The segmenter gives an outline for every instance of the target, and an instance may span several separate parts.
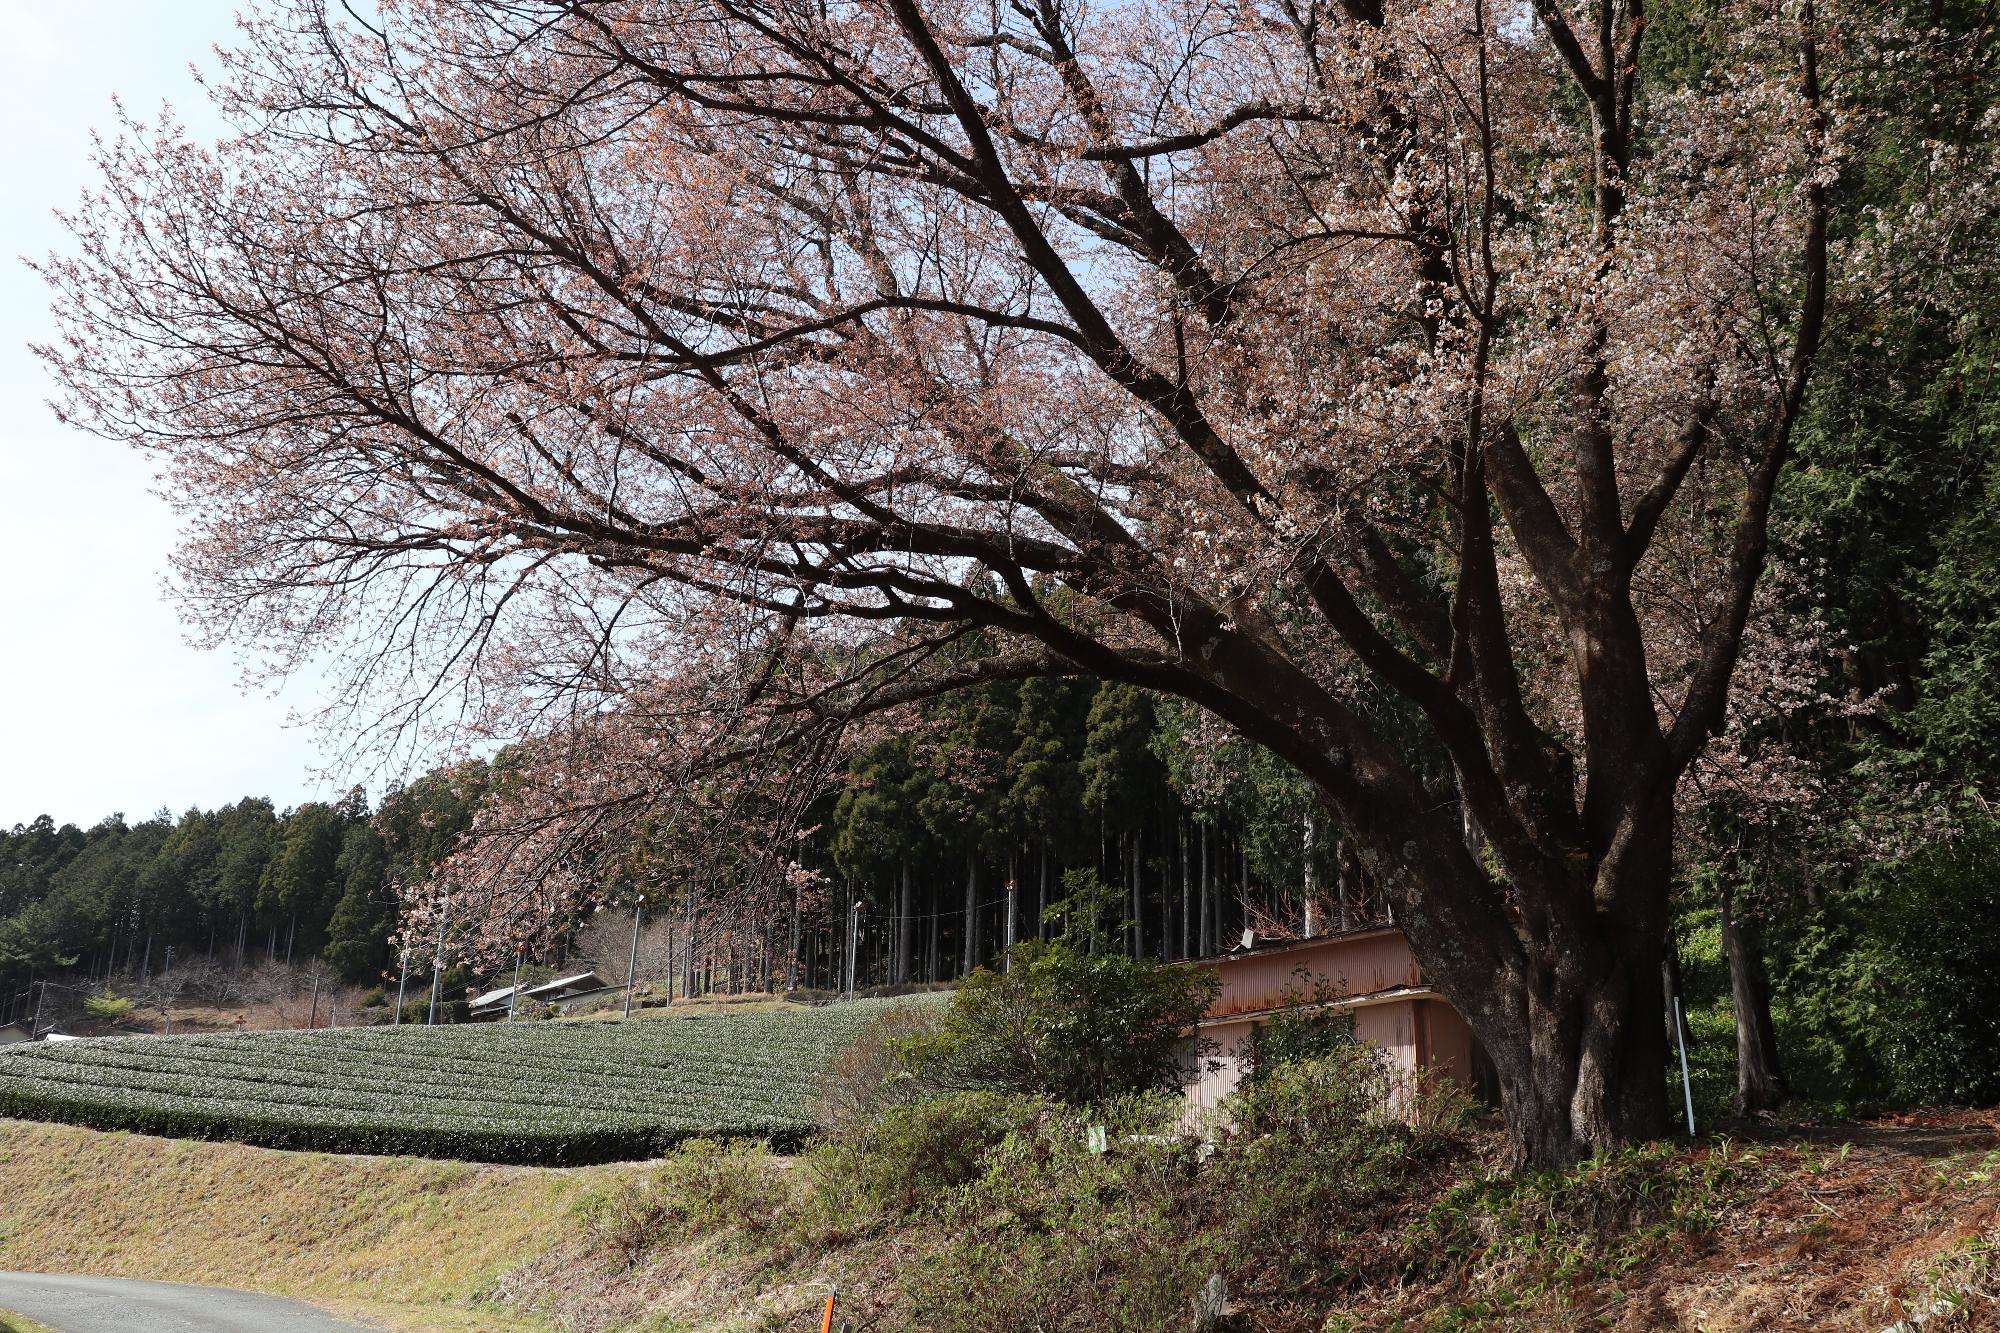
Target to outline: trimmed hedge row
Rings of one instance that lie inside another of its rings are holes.
[[[827,1062],[878,1014],[883,1003],[864,1001],[822,1009],[694,1015],[630,1021],[113,1038],[15,1047],[0,1052],[0,1114],[183,1138],[227,1139],[276,1148],[410,1155],[532,1165],[572,1165],[652,1157],[691,1137],[754,1137],[792,1148],[814,1132],[808,1098]]]

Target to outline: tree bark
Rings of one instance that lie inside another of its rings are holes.
[[[1208,825],[1204,822],[1198,826],[1198,846],[1197,853],[1200,871],[1197,934],[1197,956],[1207,957],[1213,952],[1213,923],[1211,913],[1211,869],[1208,840]]]
[[[1179,958],[1186,959],[1191,955],[1191,893],[1192,885],[1189,852],[1190,837],[1187,821],[1183,818],[1176,821],[1179,858]]]
[[[1722,939],[1729,972],[1737,1038],[1738,1082],[1735,1106],[1740,1115],[1776,1112],[1788,1098],[1788,1088],[1782,1069],[1771,1012],[1769,980],[1761,945],[1761,930],[1754,916],[1739,911],[1734,885],[1724,884],[1721,905]]]
[[[1548,882],[1506,888],[1520,906],[1504,935],[1467,931],[1434,905],[1447,901],[1450,889],[1435,880],[1463,865],[1464,851],[1454,838],[1428,846],[1406,843],[1398,859],[1370,855],[1374,843],[1361,842],[1364,864],[1389,896],[1430,981],[1456,1006],[1491,1058],[1517,1166],[1560,1167],[1669,1132],[1667,1020],[1660,979],[1666,935],[1671,821],[1648,823],[1592,868],[1552,866]]]
[[[966,862],[965,900],[963,943],[963,965],[961,975],[968,975],[974,970],[977,960],[978,938],[977,905],[978,861],[976,852],[968,852]]]
[[[901,866],[895,938],[895,960],[892,980],[899,984],[909,981],[911,945],[911,867],[906,857]]]
[[[1302,837],[1302,934],[1304,938],[1311,938],[1319,934],[1320,923],[1318,917],[1318,887],[1316,867],[1318,826],[1316,816],[1308,810],[1304,818]]]

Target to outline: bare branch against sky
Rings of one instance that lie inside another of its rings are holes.
[[[53,386],[27,345],[51,336],[47,289],[20,259],[41,257],[63,242],[53,210],[71,207],[90,180],[91,131],[115,129],[114,97],[145,118],[167,103],[198,132],[212,120],[189,65],[212,65],[211,47],[232,37],[236,0],[85,0],[63,5],[9,5],[0,50],[0,112],[14,131],[0,139],[0,491],[7,501],[7,538],[0,546],[0,827],[45,814],[85,825],[117,810],[138,819],[162,805],[221,804],[249,793],[268,794],[282,806],[320,793],[315,743],[307,731],[283,727],[289,713],[311,707],[314,694],[301,682],[278,698],[241,692],[232,660],[190,648],[161,588],[174,528],[167,505],[150,493],[146,462],[130,450],[58,425],[46,405]]]

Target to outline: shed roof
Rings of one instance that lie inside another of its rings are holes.
[[[522,995],[537,999],[545,995],[604,988],[605,983],[593,970],[556,979],[523,990]]]
[[[484,993],[473,998],[469,1003],[469,1007],[474,1010],[492,1007],[507,1002],[515,989],[510,985]]]

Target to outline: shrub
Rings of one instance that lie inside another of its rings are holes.
[[[915,1000],[886,1007],[862,1032],[858,1038],[835,1055],[820,1078],[813,1102],[814,1118],[823,1129],[837,1133],[869,1122],[891,1106],[905,1104],[937,1090],[915,1074],[902,1052],[937,1035],[942,1019],[941,1007],[934,1002]]]
[[[1049,1108],[1037,1098],[973,1090],[888,1107],[872,1120],[856,1122],[816,1151],[810,1159],[821,1188],[836,1194],[835,1204],[859,1204],[864,1212],[897,1216],[937,1204],[945,1194],[982,1176],[988,1155],[1011,1135],[1033,1129]]]
[[[910,1301],[910,1325],[939,1333],[984,1333],[999,1329],[1035,1329],[1053,1333],[1092,1333],[1104,1329],[1186,1329],[1192,1327],[1196,1294],[1224,1259],[1216,1232],[1207,1225],[1213,1206],[1194,1140],[1167,1136],[1112,1137],[1110,1152],[1099,1155],[1086,1148],[1086,1128],[1096,1115],[1055,1110],[991,1148],[982,1173],[950,1197],[934,1230],[948,1238],[900,1276]],[[1140,1125],[1156,1121],[1160,1103],[1126,1102],[1118,1109]]]
[[[1547,1171],[1464,1182],[1438,1200],[1405,1239],[1415,1269],[1438,1274],[1472,1261],[1493,1273],[1515,1273],[1527,1283],[1613,1277],[1629,1271],[1663,1248],[1713,1230],[1720,1220],[1741,1207],[1747,1179],[1746,1157],[1727,1148],[1693,1156],[1668,1143],[1653,1143],[1602,1155],[1565,1171]]]
[[[756,1237],[770,1231],[780,1223],[793,1195],[786,1171],[774,1161],[764,1144],[754,1142],[698,1139],[683,1144],[664,1159],[654,1175],[651,1186],[660,1202],[661,1216],[703,1231],[733,1228]]]
[[[82,1004],[83,1011],[87,1017],[101,1022],[116,1023],[128,1019],[136,1009],[136,1003],[132,999],[106,992],[102,994],[87,997]]]
[[[918,1076],[965,1086],[986,1086],[1083,1105],[1131,1092],[1181,1089],[1204,1052],[1191,1038],[1195,1023],[1213,1000],[1220,983],[1211,970],[1172,966],[1113,953],[1086,954],[1067,944],[1030,941],[1014,946],[1005,971],[977,970],[955,990],[935,1032],[897,1047]]]
[[[666,1155],[656,1170],[642,1177],[629,1177],[582,1195],[572,1207],[599,1249],[616,1255],[626,1267],[633,1266],[658,1247],[693,1231],[737,1233],[747,1237],[762,1237],[781,1223],[794,1199],[789,1181],[762,1144],[697,1138],[680,1145]]]
[[[2000,912],[2000,823],[1979,820],[1958,838],[1865,870],[1854,884],[1829,894],[1823,908],[1798,927],[1781,917],[1773,922],[1773,967],[1781,1004],[1781,1030],[1787,1064],[1799,1092],[1847,1110],[1888,1105],[1986,1105],[2000,1099],[2000,1064],[1991,1055],[2000,1042],[2000,932],[1992,927]]]
[[[1255,1028],[1246,1081],[1256,1082],[1283,1065],[1335,1054],[1355,1042],[1353,1014],[1334,1006],[1346,993],[1328,979],[1300,966],[1294,970],[1294,980],[1280,995],[1281,1010]]]
[[[1343,1281],[1358,1260],[1354,1236],[1382,1225],[1382,1213],[1408,1194],[1411,1182],[1462,1141],[1473,1114],[1471,1101],[1443,1078],[1403,1076],[1374,1045],[1348,1041],[1320,1055],[1272,1065],[1223,1104],[1228,1123],[1211,1166],[1217,1198],[1227,1214],[1224,1230],[1236,1240],[1238,1263],[1272,1291],[1306,1291]]]

